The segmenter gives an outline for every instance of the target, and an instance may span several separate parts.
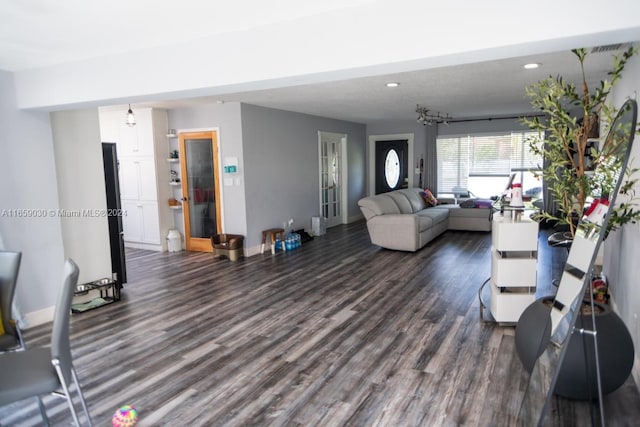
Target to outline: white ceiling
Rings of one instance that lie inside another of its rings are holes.
[[[550,75],[563,75],[566,81],[580,82],[581,72],[577,58],[571,51],[565,51],[526,57],[521,57],[402,73],[382,75],[315,84],[297,85],[275,89],[233,93],[212,97],[193,98],[163,102],[141,103],[140,106],[152,106],[164,108],[175,108],[215,102],[242,102],[285,110],[363,123],[387,120],[413,120],[417,118],[416,107],[418,103],[434,112],[447,113],[455,118],[490,117],[516,115],[532,112],[524,90],[525,86],[545,78]],[[588,54],[586,63],[587,77],[591,85],[605,78],[612,65],[612,52]],[[531,62],[542,63],[540,68],[533,70],[524,70],[523,65]],[[398,82],[400,86],[393,88],[385,87],[387,82]]]
[[[382,1],[368,0],[271,0],[267,2],[254,0],[214,1],[184,0],[159,7],[156,0],[101,0],[97,1],[69,0],[54,2],[47,0],[0,0],[0,69],[17,72],[116,54],[200,39],[215,33],[231,33],[353,7],[360,7]],[[380,120],[415,120],[416,104],[459,118],[513,115],[530,112],[530,107],[524,93],[525,86],[549,75],[561,74],[569,81],[578,81],[580,74],[577,58],[568,51],[519,57],[386,75],[379,75],[314,84],[296,85],[292,83],[276,89],[228,92],[214,97],[206,97],[135,103],[133,107],[149,106],[171,108],[216,102],[243,102],[275,108],[364,123]],[[605,77],[612,65],[611,52],[590,55],[586,61],[588,79],[595,82]],[[522,66],[529,62],[539,62],[543,66],[536,70],[524,70]],[[385,83],[391,81],[401,83],[398,88],[386,88]],[[212,17],[221,17],[211,25]]]
[[[562,73],[568,81],[577,80],[580,76],[578,61],[570,51],[532,57],[524,57],[403,73],[344,80],[334,82],[224,95],[213,99],[228,101],[239,101],[322,116],[341,118],[357,122],[412,119],[416,118],[416,104],[423,106],[435,112],[447,113],[457,118],[517,114],[531,111],[524,92],[525,86],[553,74]],[[599,54],[591,57],[588,64],[591,78],[597,80],[605,76],[612,64],[610,55]],[[531,61],[543,63],[542,67],[536,70],[524,70],[523,65]],[[188,103],[211,102],[211,97],[189,99]],[[386,87],[386,82],[397,82],[401,85],[393,89]],[[169,101],[165,106],[180,105]]]

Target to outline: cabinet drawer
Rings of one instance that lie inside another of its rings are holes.
[[[492,226],[492,243],[495,249],[502,251],[536,251],[538,242],[538,223],[526,218],[518,222],[513,222],[502,217],[498,214],[495,214]]]
[[[507,291],[503,292],[492,282],[491,289],[490,310],[492,315],[497,322],[517,322],[522,313],[529,305],[535,301],[535,293],[529,292],[529,288],[511,288]]]
[[[503,252],[502,254],[496,250],[492,250],[492,264],[491,269],[493,282],[498,286],[523,287],[535,287],[537,282],[537,260],[531,256],[532,252]]]

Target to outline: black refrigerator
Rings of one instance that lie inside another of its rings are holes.
[[[116,273],[115,277],[119,288],[127,281],[125,260],[124,237],[122,217],[121,213],[122,211],[120,196],[117,152],[115,143],[103,142],[102,147],[105,179],[107,210],[110,214],[108,217],[108,222],[111,256],[112,272]]]

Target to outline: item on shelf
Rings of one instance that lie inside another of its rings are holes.
[[[511,190],[511,195],[510,206],[515,207],[522,207],[524,206],[522,196],[522,184],[518,183],[514,183]]]
[[[591,280],[593,296],[595,301],[603,304],[608,303],[609,298],[608,291],[608,285],[606,277],[604,274],[600,274],[592,276]]]
[[[177,171],[171,170],[170,172],[171,178],[171,182],[180,182],[180,177],[179,179]]]
[[[174,150],[172,151],[171,151],[169,156],[170,156],[171,159],[178,159],[179,157],[179,152],[178,150]]]
[[[169,198],[168,201],[169,206],[181,206],[181,202],[174,198]]]

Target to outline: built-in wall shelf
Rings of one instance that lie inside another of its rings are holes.
[[[179,158],[167,158],[167,162],[172,163],[177,163],[179,162]]]
[[[182,206],[180,205],[176,205],[178,206],[169,206],[171,210],[172,209],[177,210],[182,209]]]
[[[172,181],[168,183],[172,186],[180,186],[181,184],[181,182]]]

